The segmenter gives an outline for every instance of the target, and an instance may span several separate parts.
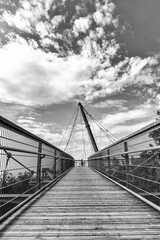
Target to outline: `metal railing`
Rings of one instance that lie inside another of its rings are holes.
[[[160,205],[160,122],[158,121],[131,135],[116,142],[116,143],[96,153],[89,157],[88,162],[89,167],[91,167],[99,171],[115,181],[126,187],[150,201],[157,205]]]
[[[61,175],[74,166],[74,161],[73,157],[44,140],[36,136],[2,117],[0,117],[0,221],[2,221],[9,212],[11,212],[28,199],[42,188],[52,182]]]

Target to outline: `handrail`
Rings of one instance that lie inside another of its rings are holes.
[[[33,140],[38,142],[42,142],[42,143],[47,145],[61,152],[67,154],[65,155],[70,155],[66,153],[62,150],[58,148],[52,144],[41,138],[37,136],[23,128],[19,126],[5,118],[1,116],[0,117],[0,125],[2,125],[6,128],[12,131],[14,131],[19,134],[23,134],[22,135],[27,137]]]
[[[21,205],[24,198],[20,198],[19,195],[26,193],[32,195],[38,191],[46,185],[74,166],[74,159],[72,156],[51,144],[9,121],[0,116],[0,159],[1,163],[0,176],[0,218],[16,207]],[[15,197],[13,199],[13,193]]]
[[[64,157],[55,155],[53,154],[54,155],[45,154],[41,152],[31,151],[23,149],[11,147],[7,146],[8,147],[0,145],[0,149],[3,150],[7,150],[17,152],[21,152],[31,154],[37,155],[50,157],[54,157],[59,158],[66,159],[74,161],[74,159]]]
[[[102,150],[96,153],[91,155],[88,159],[88,165],[93,168],[101,172],[112,179],[116,181],[120,181],[124,186],[133,191],[138,191],[139,194],[144,193],[146,198],[160,206],[160,120],[156,124],[152,124],[132,134],[128,137],[122,139]],[[135,144],[138,147],[134,148]],[[157,194],[159,191],[159,195]]]
[[[110,157],[115,156],[128,154],[140,152],[147,151],[160,150],[160,146],[156,146],[158,147],[153,147],[141,149],[132,151],[127,151],[114,154],[109,154],[98,157],[90,158],[89,157],[88,161],[92,160],[101,159],[105,157]]]
[[[108,146],[102,149],[98,152],[94,154],[90,155],[92,156],[97,154],[98,153],[102,153],[108,149],[109,148],[111,148],[119,144],[124,142],[125,141],[129,141],[129,140],[138,136],[141,134],[145,133],[147,131],[152,129],[156,127],[160,127],[160,119],[157,120],[148,125],[144,127],[139,130],[135,131],[137,132],[132,133],[127,136],[122,138]]]

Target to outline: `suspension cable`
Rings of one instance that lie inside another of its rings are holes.
[[[86,153],[85,144],[84,131],[83,127],[82,114],[81,117],[81,121],[82,135],[82,139],[84,151],[84,157],[86,161]]]
[[[72,121],[77,111],[77,108],[76,108],[71,118],[65,131],[59,144],[58,147],[60,146],[65,136]]]
[[[114,138],[112,136],[110,136],[115,142],[115,139],[113,139],[116,138],[116,140],[119,140],[118,137],[107,129],[99,122],[89,113],[88,113],[86,109],[84,107],[84,109],[86,113],[99,127],[103,132],[107,134],[108,133],[109,133],[114,136],[115,137]]]
[[[79,109],[77,106],[75,118],[73,123],[72,127],[69,138],[65,147],[64,151],[66,151],[67,148],[71,138],[74,128],[76,123],[79,110]]]
[[[88,112],[84,107],[83,108],[85,112],[92,120],[92,122],[93,120],[105,135],[111,142],[112,143],[114,144],[118,139],[119,140],[117,136],[112,133],[107,129],[100,123],[89,113]],[[117,150],[121,151],[120,150],[118,146],[117,147],[116,145]],[[114,139],[115,138],[116,138],[116,140]],[[113,137],[114,136],[114,138]]]
[[[115,143],[116,140],[118,140],[118,138],[112,133],[101,124],[90,114],[89,114],[85,108],[84,109],[84,110],[88,116],[92,119],[92,122],[93,120],[96,124],[106,136],[111,142],[111,143]],[[115,140],[111,135],[111,134],[117,139]]]
[[[84,109],[85,111],[88,116],[90,116],[91,120],[92,118],[94,122],[95,120],[95,122],[99,127],[105,134],[110,140],[112,143],[116,143],[114,142],[119,140],[117,136],[107,129],[99,122],[90,114],[89,114],[85,108]],[[111,136],[112,134],[116,139],[116,140]],[[137,149],[135,148],[131,146],[132,148],[133,149]],[[117,146],[116,148],[119,150],[120,150]],[[109,135],[110,132],[111,135]],[[108,132],[108,136],[107,134]],[[111,138],[113,139],[110,139]]]

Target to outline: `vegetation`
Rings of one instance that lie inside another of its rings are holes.
[[[6,170],[5,176],[4,178],[2,187],[7,187],[2,190],[3,194],[18,194],[22,193],[26,191],[30,188],[30,184],[29,184],[32,173],[26,171],[22,173],[23,172],[19,172],[18,176],[17,177],[13,175],[14,174]],[[2,181],[1,179],[1,183],[2,185]]]

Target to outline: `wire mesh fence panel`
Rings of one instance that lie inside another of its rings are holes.
[[[94,154],[89,157],[89,166],[98,170],[111,178],[117,182],[127,187],[133,191],[144,197],[155,204],[160,205],[160,123],[158,122],[153,124],[152,124],[138,132],[120,140],[104,149]]]
[[[53,145],[38,137],[14,124],[5,119],[0,117],[0,220],[8,213],[25,200],[29,197],[47,184],[52,181],[58,176],[70,168],[74,165],[74,160],[71,156],[57,148]],[[60,162],[59,168],[57,163]]]

